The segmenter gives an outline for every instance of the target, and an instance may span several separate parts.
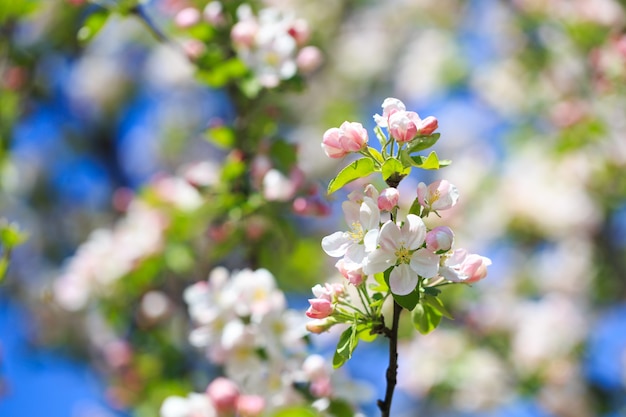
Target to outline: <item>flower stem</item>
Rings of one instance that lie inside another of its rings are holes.
[[[386,379],[387,385],[384,400],[378,400],[377,404],[381,412],[381,417],[390,417],[392,400],[397,380],[397,370],[398,366],[397,362],[398,356],[397,350],[398,340],[398,331],[400,315],[402,308],[398,303],[394,301],[392,325],[390,331],[386,335],[389,339],[389,362],[386,374]]]

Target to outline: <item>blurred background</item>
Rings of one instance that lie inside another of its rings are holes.
[[[422,116],[437,116],[442,136],[434,149],[454,163],[439,172],[415,172],[400,184],[410,206],[418,182],[444,177],[460,188],[460,204],[429,225],[448,224],[456,231],[457,245],[493,259],[487,279],[471,287],[452,288],[443,295],[454,317],[428,336],[415,336],[407,329],[401,343],[397,416],[624,416],[626,412],[626,3],[616,0],[273,0],[262,3],[305,18],[325,59],[300,92],[280,91],[263,103],[275,110],[273,128],[297,153],[299,168],[309,183],[322,190],[341,165],[325,156],[319,145],[324,131],[346,120],[362,122],[372,133],[373,119],[385,97],[397,97]],[[341,197],[318,197],[329,217],[285,216],[286,239],[267,250],[265,237],[255,243],[253,258],[241,245],[256,230],[275,227],[270,212],[244,217],[245,231],[240,234],[233,208],[220,199],[211,200],[215,210],[196,210],[198,196],[186,186],[214,184],[234,156],[206,129],[231,123],[242,110],[227,86],[209,80],[189,59],[188,39],[211,39],[205,29],[184,23],[179,12],[191,6],[204,11],[207,2],[188,0],[151,0],[139,6],[133,1],[26,0],[0,4],[0,215],[28,234],[28,241],[13,250],[8,274],[0,286],[0,416],[154,416],[164,396],[202,388],[214,370],[186,341],[190,328],[181,294],[186,286],[204,279],[217,264],[234,265],[241,259],[271,270],[293,309],[305,309],[310,287],[335,273],[319,246],[319,239],[342,226]],[[358,348],[347,372],[353,380],[367,381],[375,394],[361,405],[365,415],[377,415],[375,399],[384,393],[385,344],[374,343]],[[114,286],[85,287],[74,276],[98,268]],[[121,232],[134,236],[117,242],[119,252],[97,251],[100,243]],[[335,334],[316,341],[320,353],[332,350]],[[159,211],[165,203],[169,219],[166,231]],[[264,195],[292,213],[285,199]],[[92,253],[96,259],[77,264],[81,254]],[[249,162],[252,171],[265,160]],[[263,141],[253,146],[262,155]]]

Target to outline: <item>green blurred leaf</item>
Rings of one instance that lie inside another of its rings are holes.
[[[421,215],[422,211],[422,207],[420,203],[419,202],[418,198],[415,198],[409,210],[409,214],[413,214],[419,216]]]
[[[165,262],[168,268],[177,273],[180,274],[191,271],[195,264],[192,250],[188,246],[181,244],[170,244],[165,251]]]
[[[0,222],[0,244],[6,249],[11,249],[25,242],[29,235],[25,232],[20,231],[19,226],[15,223],[9,223],[3,218]]]
[[[412,320],[415,328],[422,334],[427,334],[434,330],[439,324],[441,320],[442,315],[434,308],[428,304],[419,303],[412,312]]]
[[[223,149],[230,149],[234,146],[235,142],[235,135],[232,129],[226,126],[217,126],[211,128],[207,130],[206,135],[206,139],[211,143]]]
[[[353,162],[340,171],[334,179],[329,182],[328,189],[328,194],[331,194],[338,190],[345,185],[357,179],[365,177],[375,172],[375,168],[373,160],[369,158],[362,158]]]
[[[7,256],[4,256],[0,257],[0,282],[1,284],[4,279],[8,268],[9,263],[9,259]]]
[[[387,139],[382,130],[381,127],[377,125],[374,129],[375,134],[380,144],[382,149],[384,150],[386,145],[387,145]]]
[[[332,416],[337,417],[353,417],[355,414],[355,412],[347,401],[339,399],[332,399],[326,411],[328,413]]]
[[[273,413],[271,417],[317,417],[318,413],[311,408],[302,406],[294,407],[284,408]]]
[[[287,175],[296,163],[297,161],[297,153],[296,146],[283,140],[277,140],[271,145],[270,150],[271,159],[274,163],[275,167]]]
[[[87,17],[83,25],[79,30],[77,34],[77,39],[82,43],[86,43],[95,37],[104,26],[106,23],[109,16],[109,11],[105,9],[98,9]]]

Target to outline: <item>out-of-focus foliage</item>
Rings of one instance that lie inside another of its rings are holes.
[[[137,415],[155,415],[164,398],[204,389],[219,370],[186,341],[191,327],[182,295],[186,286],[205,279],[214,267],[269,269],[283,290],[302,291],[333,274],[319,247],[319,239],[341,220],[298,217],[298,209],[322,215],[335,200],[320,195],[339,167],[325,158],[319,145],[324,129],[374,113],[384,97],[399,97],[421,113],[437,115],[443,139],[434,148],[455,162],[440,172],[461,191],[460,204],[440,221],[453,225],[458,241],[494,259],[489,278],[470,289],[452,289],[444,298],[454,318],[427,335],[403,339],[400,355],[400,388],[417,399],[396,415],[493,415],[614,416],[626,410],[626,333],[623,329],[626,265],[626,128],[623,115],[626,108],[626,15],[623,4],[614,0],[498,1],[423,0],[378,2],[321,0],[268,1],[254,4],[253,13],[268,5],[306,19],[314,32],[310,42],[322,49],[326,64],[311,76],[299,73],[272,87],[252,67],[229,43],[239,1],[223,2],[224,22],[206,20],[206,1],[96,2],[58,1],[2,1],[0,16],[0,211],[29,234],[29,242],[15,249],[3,290],[29,304],[39,317],[40,342],[60,344],[93,360],[110,382],[109,394],[115,407],[132,410]],[[191,6],[201,13],[201,23],[175,24],[178,13]],[[435,174],[414,173],[401,183],[407,192]],[[410,316],[401,321],[412,331]]]

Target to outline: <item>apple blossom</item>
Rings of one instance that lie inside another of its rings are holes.
[[[367,146],[368,140],[367,130],[360,123],[344,121],[339,128],[330,128],[323,134],[322,147],[327,155],[332,158],[341,158],[350,153],[361,151]]]
[[[421,122],[418,128],[418,135],[431,135],[438,127],[438,121],[435,117],[431,116],[429,116],[424,119]]]
[[[196,9],[192,7],[187,7],[178,12],[176,16],[174,21],[177,26],[181,28],[187,28],[191,27],[195,25],[200,21],[201,17],[200,12]]]
[[[379,243],[380,247],[369,254],[363,269],[367,275],[382,272],[393,266],[389,279],[390,290],[395,294],[404,295],[414,290],[418,282],[418,274],[426,278],[433,277],[437,273],[438,257],[426,250],[418,250],[424,242],[426,234],[426,226],[421,218],[409,213],[405,222],[401,226],[392,221],[386,222],[381,228],[379,236]]]
[[[258,395],[240,395],[237,401],[237,415],[244,417],[256,417],[260,416],[263,412],[266,406],[266,402],[264,398]]]
[[[342,258],[335,265],[339,272],[353,285],[357,286],[364,282],[365,276],[362,269],[361,265],[350,262]]]
[[[344,256],[351,261],[355,263],[362,263],[367,253],[373,251],[376,246],[376,241],[379,230],[380,212],[375,202],[370,198],[365,198],[363,202],[358,206],[352,202],[348,201],[341,204],[344,211],[346,220],[351,230],[344,232],[336,232],[323,238],[322,241],[322,248],[329,256],[336,257],[340,257]]]
[[[304,74],[308,74],[314,71],[319,68],[322,63],[323,59],[322,53],[317,47],[313,46],[306,46],[299,51],[296,57],[296,64],[300,72]]]
[[[329,330],[333,325],[337,324],[337,320],[331,316],[322,319],[318,319],[310,321],[306,323],[306,330],[310,332],[315,334],[319,334]]]
[[[474,283],[486,277],[487,273],[487,267],[492,263],[489,258],[475,254],[470,254],[464,249],[457,249],[450,256],[445,259],[443,266],[440,267],[439,274],[444,278],[451,282]]]
[[[388,125],[389,132],[396,141],[400,143],[405,143],[410,141],[416,137],[419,132],[419,128],[422,121],[417,113],[410,111],[397,111],[389,116]]]
[[[446,210],[452,207],[457,203],[459,197],[458,188],[446,180],[441,179],[434,182],[427,186],[422,182],[419,183],[417,189],[417,195],[419,203],[427,210],[430,211]]]

